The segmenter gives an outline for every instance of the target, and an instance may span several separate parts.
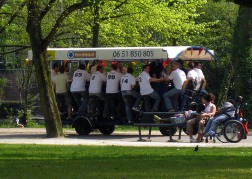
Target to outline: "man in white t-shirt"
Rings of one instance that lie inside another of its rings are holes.
[[[66,97],[67,91],[68,79],[66,75],[64,73],[64,66],[60,66],[59,68],[59,72],[61,72],[53,78],[53,82],[56,96],[56,100],[58,105],[59,111],[62,111],[60,112],[66,111]]]
[[[202,80],[206,78],[205,77],[201,69],[202,67],[201,63],[197,62],[196,61],[194,70],[197,74],[197,79],[196,77],[197,83],[196,90],[199,90]]]
[[[74,99],[78,106],[80,115],[81,114],[84,114],[87,107],[88,101],[88,93],[86,89],[86,82],[89,81],[90,81],[90,75],[85,70],[85,65],[80,63],[78,69],[74,72],[73,77],[73,79],[71,85],[70,90]]]
[[[131,123],[133,119],[132,113],[132,109],[137,110],[139,105],[141,101],[141,97],[140,93],[136,92],[133,88],[135,87],[136,83],[136,78],[132,75],[133,71],[133,69],[132,67],[128,67],[127,69],[127,73],[126,74],[122,76],[120,83],[121,87],[121,91],[122,97],[124,101],[126,114],[127,115],[128,123]],[[133,109],[130,105],[129,101],[127,96],[130,96],[136,99],[134,104],[133,107]]]
[[[195,82],[196,85],[197,83],[198,75],[196,71],[194,69],[194,63],[193,62],[189,62],[188,64],[189,70],[188,68],[187,79],[189,79]]]
[[[202,64],[200,62],[196,62],[195,64],[195,68],[194,69],[198,75],[197,79],[196,77],[197,81],[197,84],[195,90],[200,92],[198,93],[197,97],[196,95],[195,101],[200,101],[200,96],[206,95],[207,93],[208,92],[204,89],[200,89],[200,88],[202,84],[203,82],[204,84],[205,77],[202,71]]]
[[[144,64],[142,73],[140,74],[138,78],[140,87],[140,93],[144,98],[145,106],[145,110],[148,111],[158,111],[158,109],[160,102],[160,97],[156,91],[152,88],[150,82],[159,82],[163,81],[163,78],[158,78],[160,79],[155,78],[151,78],[149,74],[150,68],[150,66],[149,65],[145,65]],[[149,97],[155,100],[153,108],[151,110],[150,104],[148,98]]]
[[[166,81],[173,80],[174,88],[163,94],[163,97],[167,111],[173,111],[175,107],[176,102],[173,99],[173,103],[171,102],[171,98],[175,97],[173,96],[180,93],[182,89],[183,84],[186,79],[186,75],[185,72],[179,69],[179,64],[177,62],[173,62],[175,63],[172,63],[172,70],[173,70],[171,74],[165,79]]]
[[[54,80],[54,79],[59,73],[59,64],[58,63],[54,63],[53,65],[53,69],[51,71],[51,79]]]
[[[103,117],[108,118],[112,116],[114,118],[116,118],[116,111],[115,109],[118,105],[120,100],[119,85],[122,74],[118,72],[117,71],[117,66],[116,64],[112,64],[110,68],[110,72],[107,73],[106,92],[106,97],[104,110],[103,115]]]
[[[89,96],[95,96],[100,97],[98,98],[102,100],[105,101],[105,97],[103,93],[102,92],[102,86],[105,81],[106,83],[106,75],[104,73],[104,67],[102,66],[97,66],[97,68],[96,72],[94,72],[91,76],[90,81],[89,92]]]

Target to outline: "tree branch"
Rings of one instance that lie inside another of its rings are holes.
[[[114,10],[121,8],[120,7],[128,2],[128,0],[124,0],[126,1],[121,2],[119,5],[114,8]]]
[[[76,10],[81,9],[88,6],[89,4],[87,0],[82,0],[82,2],[74,4],[70,6],[64,11],[63,11],[59,17],[56,21],[55,25],[54,26],[49,33],[43,40],[43,43],[46,45],[48,45],[50,41],[54,38],[54,36],[58,30],[59,26],[60,28],[62,24],[66,17],[68,17],[72,12]]]
[[[10,25],[18,15],[18,14],[23,8],[26,4],[26,1],[23,1],[22,4],[21,4],[16,12],[15,11],[13,15],[12,13],[12,15],[6,24],[2,27],[1,26],[0,33],[3,33],[8,25]],[[3,3],[3,2],[4,1],[0,2]]]
[[[48,12],[51,8],[53,4],[53,2],[54,4],[56,0],[50,0],[46,7],[43,9],[40,15],[39,19],[42,20],[44,17]]]
[[[104,21],[108,19],[111,19],[125,16],[133,15],[137,14],[141,14],[143,12],[136,12],[134,13],[122,14],[108,17],[104,17],[100,19],[100,21]]]

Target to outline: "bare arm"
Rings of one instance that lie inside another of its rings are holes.
[[[158,78],[160,79],[154,78],[150,78],[149,81],[152,82],[162,82],[163,80],[163,78]]]
[[[205,113],[201,114],[201,117],[210,117],[215,115],[216,111],[216,107],[214,104],[211,108],[210,113]]]

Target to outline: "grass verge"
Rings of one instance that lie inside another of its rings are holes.
[[[192,148],[175,148],[159,147],[155,148],[145,147],[129,147],[107,146],[63,146],[41,145],[10,145],[0,144],[0,160],[1,178],[118,178],[122,179],[141,178],[218,178],[251,178],[252,172],[252,152],[251,148],[200,148],[198,152],[194,152]]]

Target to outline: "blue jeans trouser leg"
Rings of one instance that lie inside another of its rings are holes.
[[[213,119],[212,126],[211,124],[210,130],[216,132],[217,128],[221,121],[222,121],[228,118],[228,116],[224,114],[222,114]]]
[[[228,116],[224,114],[220,114],[215,117],[209,119],[206,126],[204,130],[204,134],[208,133],[210,130],[214,132],[216,132],[218,126],[220,122],[228,118]]]
[[[122,91],[122,96],[125,106],[125,110],[127,118],[128,121],[132,121],[132,115],[133,117],[132,113],[132,109],[131,109],[132,107],[130,101],[130,99],[126,96],[131,96],[130,93],[130,91]]]
[[[180,93],[178,92],[180,91],[175,88],[172,89],[167,92],[163,94],[163,97],[165,104],[167,110],[173,109],[172,102],[171,104],[171,99],[170,98],[174,96],[174,95]]]
[[[161,100],[160,97],[156,91],[154,91],[150,94],[149,95],[150,97],[155,100],[153,108],[153,110],[158,111],[158,108]]]

